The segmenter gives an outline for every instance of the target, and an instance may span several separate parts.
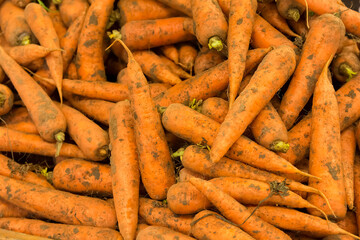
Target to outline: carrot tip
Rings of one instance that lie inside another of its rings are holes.
[[[275,141],[271,144],[270,149],[273,151],[285,153],[288,151],[290,146],[289,143],[283,142],[285,141],[278,140],[276,141]]]
[[[300,14],[298,9],[296,8],[290,8],[288,11],[288,17],[295,21],[296,23],[300,18]]]
[[[208,44],[209,49],[212,49],[213,48],[217,50],[217,51],[221,51],[223,48],[224,47],[221,39],[217,36],[214,36],[209,39]]]
[[[115,45],[115,42],[120,42],[121,44],[120,40],[121,42],[121,35],[119,31],[117,30],[112,30],[112,32],[107,32],[107,34],[110,39],[114,39],[114,41],[104,50],[106,51],[111,48],[114,43]]]
[[[103,157],[108,155],[108,146],[103,146],[100,150],[99,148],[99,153],[98,151],[99,156]]]

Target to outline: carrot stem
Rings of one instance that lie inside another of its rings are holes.
[[[288,11],[288,16],[296,22],[300,19],[300,13],[298,9],[296,8],[290,8]]]
[[[359,72],[354,72],[351,67],[352,66],[350,66],[346,63],[342,63],[341,65],[340,63],[339,70],[340,74],[348,77],[346,81],[348,81],[352,79],[354,75],[355,75]]]
[[[278,140],[276,141],[275,141],[271,144],[270,149],[274,151],[279,152],[286,153],[288,150],[290,146],[289,143],[283,142],[285,141]]]
[[[110,15],[108,22],[106,26],[106,29],[110,29],[116,22],[120,21],[120,10],[118,9],[114,10],[113,10]]]
[[[56,143],[56,150],[55,157],[58,157],[59,156],[62,145],[65,139],[65,133],[63,132],[59,132],[55,135]]]
[[[31,36],[27,34],[25,35],[23,35],[20,40],[20,45],[26,45],[31,44]]]
[[[182,160],[182,157],[184,153],[185,149],[186,148],[179,148],[176,152],[172,153],[171,156],[173,158],[180,157],[180,160]]]
[[[208,44],[209,49],[212,49],[213,48],[217,50],[217,51],[221,51],[222,50],[224,46],[221,39],[217,36],[214,36],[209,39]]]

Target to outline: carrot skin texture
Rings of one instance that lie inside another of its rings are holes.
[[[25,210],[14,205],[2,199],[0,199],[0,214],[1,218],[5,218],[10,217],[19,218],[34,217],[34,214],[29,211]]]
[[[210,154],[211,159],[214,163],[220,160],[239,137],[240,137],[247,127],[261,110],[265,106],[288,79],[294,71],[296,63],[295,56],[295,52],[288,46],[285,45],[273,50],[266,55],[260,64],[252,77],[250,82],[235,101],[233,106],[229,111],[224,121],[221,125],[214,141]]]
[[[51,10],[48,13],[50,17],[55,30],[57,35],[59,39],[62,39],[66,33],[67,28],[66,27],[63,22],[61,18],[60,13],[57,9],[57,8],[54,2],[50,2],[49,10]]]
[[[214,49],[208,49],[208,47],[205,47],[201,48],[195,60],[194,65],[194,74],[196,75],[205,71],[213,67],[214,67],[224,61],[225,61],[225,58],[221,53]]]
[[[175,45],[165,45],[160,47],[159,50],[163,55],[172,61],[176,64],[178,64],[179,60],[179,54],[178,50]]]
[[[169,6],[174,9],[175,9],[184,13],[188,16],[190,17],[192,16],[191,1],[192,0],[159,0],[159,2],[161,2]]]
[[[114,203],[116,211],[119,229],[122,235],[125,240],[130,240],[135,238],[136,230],[138,222],[139,196],[139,187],[140,181],[139,164],[136,149],[136,142],[134,130],[134,121],[131,115],[131,109],[129,101],[123,101],[115,104],[115,106],[110,110],[109,125],[109,132],[111,148],[111,155],[110,159],[112,184]]]
[[[84,24],[81,31],[77,49],[76,62],[78,67],[77,71],[80,80],[89,80],[106,81],[105,69],[104,65],[103,56],[103,36],[105,33],[105,27],[113,7],[114,0],[96,0],[91,4],[86,13]]]
[[[65,132],[66,126],[66,121],[64,115],[56,105],[52,102],[50,98],[38,84],[9,56],[5,52],[0,46],[0,64],[7,74],[20,96],[20,97],[27,108],[31,117],[38,129],[40,136],[45,140],[51,142],[56,142],[55,135],[60,132]],[[27,90],[31,88],[31,92]]]
[[[71,23],[77,19],[82,13],[88,9],[89,5],[88,1],[84,0],[62,0],[60,6],[59,5],[59,10],[61,17],[66,27],[70,27]]]
[[[329,57],[337,51],[341,40],[345,34],[345,29],[340,19],[327,13],[317,18],[312,24],[303,47],[300,59],[290,83],[290,84],[283,97],[280,106],[279,113],[285,124],[288,130],[292,126],[298,117],[299,114],[306,104],[314,91],[316,81],[320,75],[321,71]],[[332,29],[337,33],[334,34],[330,29]]]
[[[360,208],[360,156],[358,155],[355,156],[354,167],[354,206],[357,210],[358,209]],[[358,234],[360,234],[360,216],[359,211],[356,211],[356,217],[358,229]]]
[[[180,240],[195,240],[195,238],[193,238],[187,235],[170,229],[170,228],[159,226],[149,226],[142,230],[141,230],[137,236],[136,240],[175,240],[173,239]]]
[[[9,89],[6,85],[0,84],[0,116],[4,115],[11,111],[11,110],[13,106],[14,99],[14,95],[10,88]]]
[[[47,48],[56,49],[60,48],[60,41],[53,24],[49,15],[43,7],[36,3],[30,3],[25,7],[24,14],[25,18],[31,29],[34,34],[39,41],[41,45]],[[56,87],[58,90],[61,102],[62,102],[62,88],[63,68],[63,64],[62,55],[60,51],[53,51],[45,57],[46,62],[49,68],[50,73],[56,84]]]

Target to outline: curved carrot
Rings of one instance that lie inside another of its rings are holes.
[[[194,65],[194,75],[196,75],[205,71],[213,67],[214,67],[224,61],[225,61],[225,57],[222,53],[217,51],[214,49],[210,49],[207,47],[202,47],[199,52],[195,60]]]
[[[177,48],[173,45],[164,45],[166,46],[161,46],[159,49],[161,53],[169,59],[173,61],[174,63],[178,64],[179,60],[179,53]]]
[[[10,88],[9,89],[6,85],[0,84],[0,116],[7,114],[12,109],[14,100],[14,95]]]
[[[134,130],[134,121],[131,115],[131,109],[129,101],[118,102],[110,111],[109,122],[109,132],[111,147],[111,153],[110,164],[112,169],[111,174],[114,202],[119,228],[122,235],[125,240],[135,239],[136,229],[138,222],[139,196],[139,186],[140,178],[138,157],[136,149],[136,142]]]
[[[64,23],[66,27],[70,27],[71,24],[80,16],[81,16],[84,11],[86,12],[89,7],[89,4],[87,0],[62,0],[60,5],[59,6],[59,10],[61,18]]]
[[[286,19],[291,20],[298,21],[300,17],[305,11],[305,6],[304,6],[296,1],[297,0],[277,0],[276,2],[276,6],[278,11],[280,15]]]

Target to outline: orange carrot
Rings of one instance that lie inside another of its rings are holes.
[[[294,31],[303,38],[305,38],[309,30],[306,24],[306,22],[305,18],[301,18],[296,22],[293,20],[289,20],[287,21],[292,30]]]
[[[331,55],[335,53],[345,33],[344,27],[340,19],[330,14],[324,14],[316,19],[312,24],[302,50],[301,58],[300,59],[290,83],[282,99],[279,113],[285,124],[288,130],[294,123],[300,112],[308,101],[312,94],[317,80],[323,67]],[[335,29],[335,34],[330,30],[331,29]]]
[[[27,4],[31,2],[31,0],[10,0],[11,2],[19,7],[24,8]]]
[[[332,65],[331,69],[334,76],[337,80],[341,82],[345,82],[348,81],[360,71],[360,61],[359,56],[360,52],[359,49],[355,43],[354,45],[346,46],[342,48],[341,52],[337,55],[332,63]]]
[[[191,17],[192,15],[191,4],[191,0],[159,0],[159,2],[161,2],[167,5],[172,8],[182,12],[186,14],[186,15]]]
[[[0,84],[0,116],[7,114],[12,108],[13,106],[14,99],[14,95],[10,88],[9,89],[6,85]]]
[[[66,27],[70,27],[70,26],[78,17],[82,15],[82,13],[88,9],[89,5],[88,1],[84,0],[62,0],[60,5],[59,7],[59,11],[62,19]]]
[[[3,116],[1,116],[3,120],[7,123],[14,123],[25,120],[28,118],[30,118],[29,113],[26,108],[27,107],[14,107],[9,113]]]
[[[157,95],[161,94],[171,87],[171,85],[170,84],[160,83],[151,83],[149,84],[150,90],[150,94],[152,98],[156,97]]]
[[[192,77],[192,75],[191,75],[187,72],[181,67],[174,62],[172,61],[168,58],[160,55],[159,57],[160,57],[163,63],[164,64],[175,74],[179,77],[183,79],[187,79]]]
[[[56,89],[56,84],[55,82],[51,84],[48,83],[43,81],[42,79],[45,78],[51,78],[51,75],[48,67],[47,64],[44,63],[35,73],[32,77],[49,96],[51,96],[54,92]],[[34,63],[33,61],[32,63]]]
[[[62,39],[66,33],[66,27],[63,22],[61,18],[60,13],[57,9],[55,3],[52,1],[51,0],[48,13],[50,17],[57,35],[59,39]]]
[[[305,11],[305,6],[304,6],[295,0],[277,0],[276,2],[276,6],[279,13],[283,18],[290,20],[298,21],[300,17]]]
[[[343,220],[338,221],[336,224],[341,228],[353,234],[357,235],[358,233],[358,228],[356,219],[356,215],[355,212],[351,211],[348,210],[346,216]]]
[[[223,122],[228,111],[229,105],[227,101],[221,98],[215,97],[211,97],[213,98],[209,98],[204,101],[201,107],[200,113],[201,113],[219,123]]]
[[[161,46],[159,49],[161,53],[169,59],[173,61],[174,63],[178,64],[179,60],[179,53],[177,48],[173,45],[164,45],[166,46]]]
[[[139,197],[139,184],[140,180],[139,165],[136,147],[136,142],[134,130],[134,121],[131,115],[130,103],[127,101],[117,102],[110,112],[109,121],[109,132],[111,148],[111,156],[110,160],[111,168],[111,174],[113,194],[119,229],[122,235],[125,240],[130,240],[135,238],[138,221]]]
[[[31,119],[30,117],[26,119],[25,120],[14,123],[12,123],[6,124],[6,127],[10,129],[18,131],[33,134],[37,134],[38,136],[38,131],[34,123]]]
[[[42,46],[47,48],[54,49],[59,49],[60,47],[59,38],[56,32],[53,24],[49,15],[45,10],[45,9],[38,4],[34,3],[29,3],[26,7],[24,11],[24,16],[32,31]],[[53,51],[46,56],[46,62],[49,68],[50,73],[56,84],[59,94],[62,103],[62,88],[63,68],[63,64],[62,59],[61,52],[57,51]]]
[[[203,179],[205,179],[206,178],[202,175],[198,173],[193,171],[186,168],[182,168],[179,172],[179,177],[178,181],[180,182],[184,182],[189,180],[192,177],[197,177]],[[167,196],[168,197],[169,195],[169,191]],[[173,187],[175,185],[174,183]],[[170,189],[169,190],[170,192]]]
[[[207,47],[202,47],[199,52],[195,60],[194,65],[194,74],[196,75],[209,69],[219,64],[225,60],[225,56],[220,52],[219,52],[214,49],[210,49]]]
[[[0,233],[3,238],[4,236],[4,239],[9,239],[7,238],[13,239],[30,240],[50,240],[49,238],[37,237],[32,235],[21,233],[16,232],[8,230],[2,229],[0,229]]]
[[[228,43],[229,71],[229,108],[232,107],[239,90],[241,81],[244,76],[246,61],[247,52],[249,47],[252,31],[256,15],[257,4],[256,0],[239,1],[231,0],[230,3],[229,24]]]
[[[1,218],[3,218],[12,217],[17,218],[34,217],[34,214],[26,210],[20,208],[2,199],[0,199],[0,214]]]
[[[170,229],[170,228],[159,226],[150,226],[146,228],[139,232],[136,239],[139,240],[174,240],[172,239],[181,240],[195,240],[195,239],[191,237],[176,231]]]
[[[354,164],[354,206],[357,210],[358,209],[360,208],[360,156],[357,154],[356,153]],[[357,222],[358,230],[360,229],[360,215],[358,211],[356,211],[356,218]]]
[[[261,110],[265,106],[288,79],[294,71],[296,63],[294,51],[288,46],[284,45],[273,50],[268,53],[258,67],[250,82],[235,101],[233,106],[229,111],[224,121],[221,125],[214,141],[210,154],[211,161],[215,163],[221,159],[233,144],[242,134],[246,128]],[[286,63],[285,67],[283,63]]]
[[[77,240],[86,239],[101,240],[105,239],[110,240],[122,240],[120,233],[112,229],[99,227],[84,226],[63,224],[55,223],[51,223],[39,220],[34,219],[16,218],[6,217],[8,218],[0,218],[0,228],[9,230],[17,232],[25,233],[33,235],[38,236],[53,238],[60,238],[66,240]]]
[[[5,74],[4,70],[0,67],[0,83],[3,83],[5,79],[6,74]]]
[[[192,45],[187,43],[183,43],[185,44],[181,44],[179,48],[179,65],[181,66],[191,74],[193,73],[193,68],[195,61],[196,57],[198,53],[197,49]]]

